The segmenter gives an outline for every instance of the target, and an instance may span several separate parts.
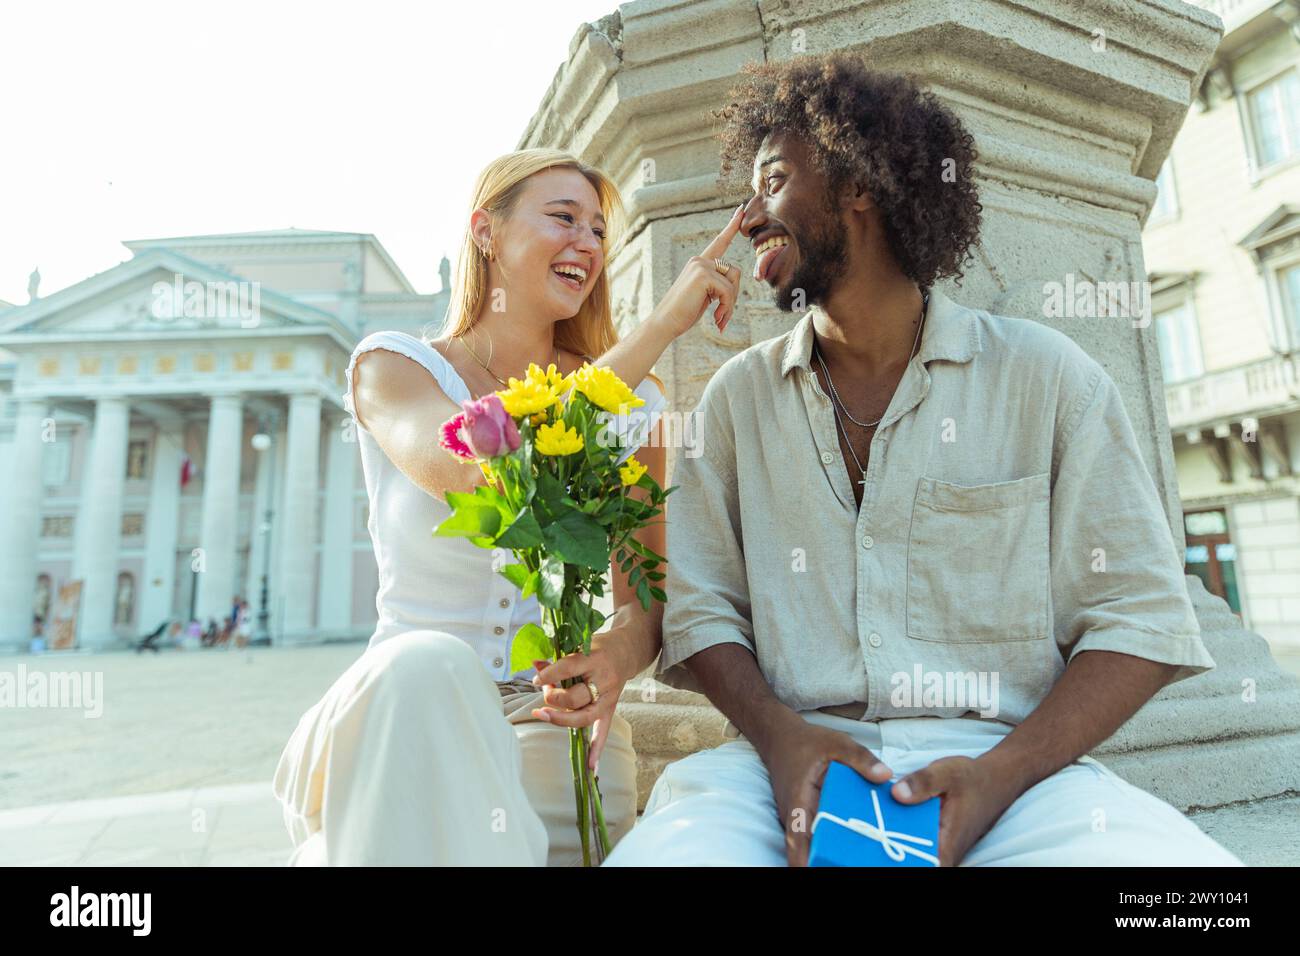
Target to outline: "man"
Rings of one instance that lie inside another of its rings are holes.
[[[847,764],[906,804],[941,798],[939,857],[941,865],[1242,865],[1176,810],[1087,757],[1162,687],[1214,667],[1200,637],[1163,510],[1112,378],[1066,336],[1034,321],[1000,317],[958,305],[933,286],[940,279],[959,276],[980,231],[973,141],[953,113],[905,78],[870,72],[855,57],[839,55],[751,67],[723,117],[723,170],[752,170],[754,193],[740,228],[757,252],[753,275],[770,286],[782,310],[811,308],[789,333],[746,350],[722,365],[701,396],[702,454],[677,460],[668,525],[668,572],[661,673],[667,682],[706,693],[740,738],[668,765],[650,796],[643,818],[613,851],[609,864],[805,864],[824,771],[832,760]]]

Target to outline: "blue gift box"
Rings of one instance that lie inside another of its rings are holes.
[[[825,774],[817,816],[814,821],[808,865],[828,867],[937,866],[940,798],[933,797],[919,804],[900,804],[889,793],[896,780],[880,784],[871,783],[847,765],[832,761]]]

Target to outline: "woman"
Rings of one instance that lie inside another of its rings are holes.
[[[430,530],[449,514],[445,493],[470,490],[485,480],[477,465],[460,462],[437,446],[438,429],[463,400],[497,391],[533,363],[568,373],[588,360],[609,366],[646,401],[640,427],[653,423],[666,399],[648,371],[668,344],[697,321],[712,301],[717,327],[724,328],[734,306],[741,270],[718,259],[739,227],[739,210],[702,256],[693,258],[650,318],[617,346],[604,267],[612,225],[622,212],[617,190],[607,176],[562,152],[535,149],[511,153],[492,162],[478,177],[444,335],[428,342],[403,333],[377,332],[358,344],[349,367],[347,403],[356,421],[369,501],[369,527],[379,569],[378,623],[366,651],[301,719],[279,762],[274,785],[296,848],[290,862],[298,865],[415,864],[572,864],[581,860],[568,753],[568,727],[590,726],[611,841],[619,839],[636,820],[636,777],[629,725],[614,710],[624,683],[653,663],[659,651],[661,604],[645,613],[616,567],[612,575],[615,609],[609,629],[593,638],[592,652],[542,666],[537,682],[508,672],[510,640],[522,624],[541,619],[535,596],[525,600],[496,570],[507,557],[454,538],[433,537]],[[664,457],[656,424],[639,458],[663,486]],[[665,553],[661,521],[637,535],[650,547]],[[582,680],[565,690],[558,684],[571,676]]]

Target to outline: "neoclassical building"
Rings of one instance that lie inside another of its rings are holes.
[[[1159,195],[1143,234],[1185,528],[1187,568],[1277,649],[1300,650],[1300,202],[1300,6],[1263,0],[1199,0],[1223,19],[1224,34],[1187,118],[1158,177]]]
[[[442,290],[419,295],[373,234],[286,229],[274,231],[127,241],[132,258],[61,291],[20,306],[0,306],[0,589],[0,650],[26,648],[41,616],[48,641],[73,638],[85,650],[118,647],[168,620],[221,619],[240,595],[259,613],[265,574],[269,634],[277,643],[368,635],[374,625],[376,573],[366,528],[366,503],[355,434],[343,407],[344,372],[354,343],[373,329],[423,330],[441,323],[447,306],[449,263],[441,261]]]

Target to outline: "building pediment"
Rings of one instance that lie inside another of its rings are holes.
[[[1281,245],[1289,249],[1300,241],[1300,207],[1290,204],[1282,204],[1267,216],[1249,233],[1240,242],[1256,259],[1260,260],[1279,251]]]
[[[317,327],[348,344],[353,337],[336,316],[291,298],[252,281],[227,273],[168,249],[150,249],[125,262],[35,302],[6,311],[0,319],[0,334],[9,345],[69,336],[81,339],[123,337],[137,338],[189,333],[247,334],[256,330],[303,330]]]

